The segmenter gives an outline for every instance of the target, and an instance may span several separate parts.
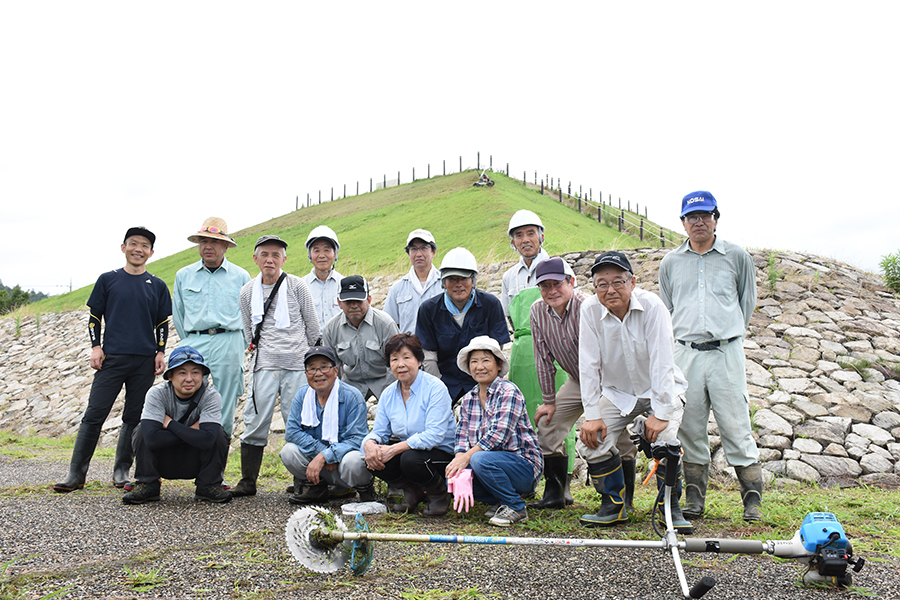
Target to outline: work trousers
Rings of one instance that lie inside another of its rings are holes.
[[[410,449],[396,456],[386,463],[384,469],[370,471],[373,475],[389,483],[403,479],[420,486],[428,484],[437,474],[444,478],[446,467],[453,459],[453,455],[440,449],[420,450]]]
[[[154,382],[155,356],[133,355],[121,354],[117,355],[105,355],[100,370],[95,371],[86,409],[81,422],[98,429],[102,426],[108,416],[123,385],[125,386],[125,399],[122,417],[123,424],[137,425],[140,420],[146,394]]]
[[[213,386],[220,393],[222,400],[221,423],[228,437],[232,437],[236,407],[239,398],[244,392],[244,352],[246,345],[242,331],[229,331],[212,335],[208,334],[190,333],[181,341],[180,346],[188,345],[194,348],[204,357],[204,361],[210,370]]]
[[[578,419],[583,413],[583,407],[579,384],[570,378],[561,387],[556,393],[555,411],[549,424],[544,417],[535,426],[542,452],[545,456],[564,454],[566,449],[566,437]],[[631,440],[627,429],[623,429],[616,442],[618,453],[624,460],[634,460],[638,450]]]
[[[366,468],[364,457],[360,451],[351,451],[342,457],[338,469],[331,471],[323,468],[320,473],[320,480],[339,488],[351,488],[367,486],[372,480],[372,475]],[[309,464],[316,456],[307,456],[301,452],[298,446],[289,442],[284,445],[280,453],[280,457],[285,467],[293,476],[302,480],[307,480],[306,470]]]
[[[200,449],[185,443],[180,443],[153,451],[146,444],[139,424],[133,432],[132,441],[135,458],[135,481],[146,483],[156,482],[160,478],[173,480],[182,479],[194,479],[197,487],[222,486],[222,473],[226,464],[229,445],[229,439],[221,427],[214,444],[209,449]]]
[[[684,463],[705,465],[711,460],[708,430],[710,409],[715,417],[727,463],[734,467],[746,467],[758,461],[759,451],[752,436],[745,368],[745,356],[741,338],[711,350],[700,351],[676,342],[673,358],[688,380],[688,388],[685,394],[685,416],[678,435],[684,451]]]
[[[276,403],[280,396],[280,408],[284,424],[288,421],[293,399],[299,389],[307,383],[305,371],[298,371],[282,369],[258,370],[252,375],[243,414],[245,430],[241,438],[242,443],[257,446],[266,446]]]
[[[592,449],[587,446],[579,439],[577,445],[578,453],[589,463],[600,463],[618,454],[617,442],[619,437],[629,424],[633,422],[635,418],[645,413],[652,413],[650,398],[639,398],[631,411],[624,415],[606,396],[601,396],[600,403],[600,416],[607,428],[606,436],[602,441],[598,438],[599,444],[596,449]],[[657,437],[657,442],[676,440],[684,411],[681,405],[684,399],[679,396],[678,405],[668,420],[668,425]]]

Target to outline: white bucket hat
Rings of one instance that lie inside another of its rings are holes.
[[[498,342],[489,336],[477,336],[471,340],[467,346],[460,350],[457,356],[457,365],[460,370],[471,376],[468,364],[469,355],[472,351],[479,350],[487,351],[492,353],[497,357],[500,362],[500,377],[505,377],[509,371],[509,363],[502,351]]]

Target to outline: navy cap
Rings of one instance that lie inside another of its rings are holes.
[[[356,300],[366,300],[369,295],[369,289],[366,280],[361,276],[355,275],[342,278],[340,285],[340,292],[338,298],[341,301]]]
[[[332,362],[332,364],[336,366],[338,362],[336,355],[331,348],[323,346],[314,346],[309,349],[306,354],[304,360],[304,365],[312,358],[316,356],[321,356],[326,358]]]
[[[280,245],[286,249],[289,244],[276,235],[264,235],[259,237],[255,245],[254,249],[264,244],[269,243],[274,243]]]
[[[144,227],[140,226],[136,227],[132,227],[128,229],[123,240],[123,244],[129,237],[136,236],[140,236],[144,237],[150,241],[151,249],[152,249],[155,243],[156,237],[151,231]]]
[[[168,359],[167,368],[163,375],[163,379],[168,379],[170,372],[186,363],[191,362],[203,368],[205,375],[210,373],[209,367],[205,364],[203,356],[197,350],[190,346],[180,346],[172,351]]]
[[[616,251],[608,251],[595,257],[595,261],[591,268],[592,275],[602,266],[607,265],[611,265],[633,274],[633,269],[628,259],[623,253]]]
[[[544,281],[549,280],[561,281],[566,279],[567,275],[563,259],[559,257],[554,257],[543,260],[536,265],[535,269],[536,283],[539,284]]]
[[[713,195],[707,191],[695,191],[683,197],[682,204],[681,217],[693,212],[711,212],[717,209],[717,202]]]

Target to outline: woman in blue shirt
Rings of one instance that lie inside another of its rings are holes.
[[[440,516],[446,514],[450,503],[444,475],[446,466],[452,459],[456,425],[447,388],[439,379],[421,370],[425,354],[417,335],[400,333],[391,338],[385,346],[385,357],[396,380],[386,388],[379,401],[373,429],[363,441],[362,447],[367,468],[377,477],[403,492],[404,501],[392,507],[393,512],[414,512],[419,503],[426,501],[425,516]]]

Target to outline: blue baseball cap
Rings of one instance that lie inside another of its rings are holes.
[[[206,365],[202,356],[197,350],[189,346],[180,346],[171,352],[168,361],[168,365],[166,370],[163,374],[163,378],[168,380],[170,372],[186,363],[191,362],[203,368],[205,374],[209,374],[211,369]]]
[[[681,217],[693,212],[712,212],[717,209],[717,202],[713,195],[707,191],[695,191],[683,197],[682,204]]]

